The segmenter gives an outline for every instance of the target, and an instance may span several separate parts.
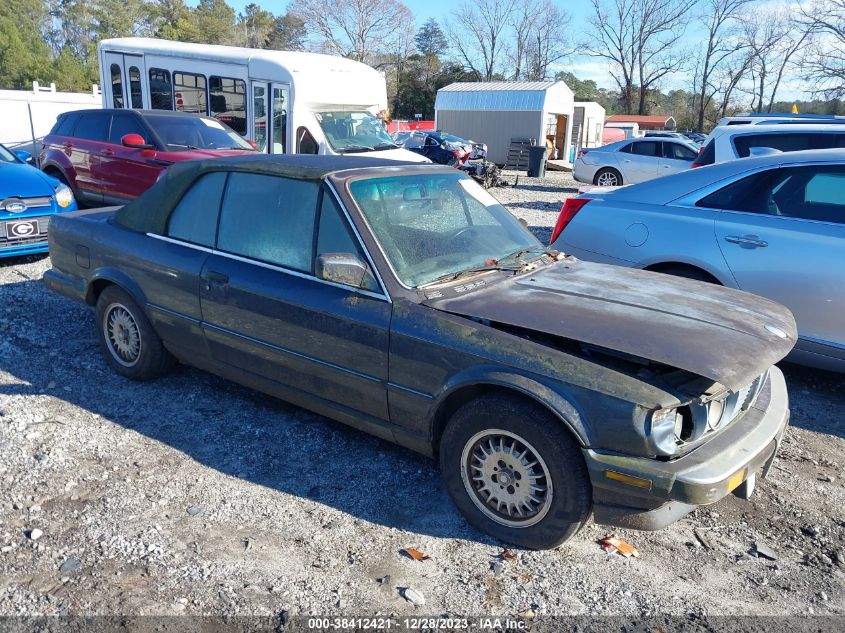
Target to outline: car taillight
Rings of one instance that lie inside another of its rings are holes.
[[[461,151],[455,150],[453,152],[452,150],[452,155],[457,158],[460,158],[462,155]]]
[[[583,149],[578,151],[576,158],[579,158],[587,154],[588,154],[588,150],[585,150]]]
[[[575,216],[587,203],[591,201],[591,198],[569,198],[564,203],[562,207],[557,221],[551,236],[550,245],[554,243],[559,236]]]

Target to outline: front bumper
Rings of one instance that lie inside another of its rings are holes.
[[[767,381],[754,403],[741,418],[715,437],[682,457],[669,461],[610,454],[583,449],[593,486],[594,516],[595,523],[645,530],[660,529],[684,516],[698,506],[715,503],[733,491],[750,476],[760,472],[760,477],[766,477],[779,447],[789,419],[788,396],[784,376],[778,368],[772,367]]]

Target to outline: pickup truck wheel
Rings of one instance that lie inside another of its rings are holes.
[[[503,541],[532,549],[554,548],[574,536],[589,518],[591,510],[591,484],[581,452],[569,433],[542,407],[520,398],[506,395],[483,396],[466,404],[452,416],[440,441],[440,465],[445,484],[454,502],[472,525]]]
[[[100,295],[97,302],[98,338],[106,361],[119,375],[135,380],[148,380],[164,373],[173,365],[173,358],[165,348],[160,338],[155,332],[145,314],[126,292],[115,286],[108,286]]]

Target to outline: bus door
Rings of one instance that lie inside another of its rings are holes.
[[[252,91],[252,140],[259,151],[275,154],[289,153],[289,130],[288,119],[290,114],[289,85],[262,81],[251,81]]]
[[[140,109],[149,108],[150,104],[148,92],[145,83],[146,74],[143,56],[118,53],[108,51],[104,53],[105,80],[103,88],[107,93],[105,107]]]

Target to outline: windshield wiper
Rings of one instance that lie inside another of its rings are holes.
[[[377,150],[392,149],[397,148],[400,146],[395,143],[384,143],[377,145],[372,149]]]
[[[536,250],[541,249],[546,253],[546,249],[541,245],[525,248],[521,249],[511,254],[507,255],[503,257],[498,260],[500,262],[510,260],[518,259],[524,255]]]
[[[519,271],[524,268],[521,266],[509,266],[488,265],[484,266],[474,267],[444,274],[437,277],[423,284],[418,286],[418,288],[425,288],[430,286],[455,280],[463,276],[490,271]]]
[[[370,151],[374,151],[374,147],[366,146],[360,145],[362,146],[353,146],[345,148],[338,150],[339,153],[357,153]]]

